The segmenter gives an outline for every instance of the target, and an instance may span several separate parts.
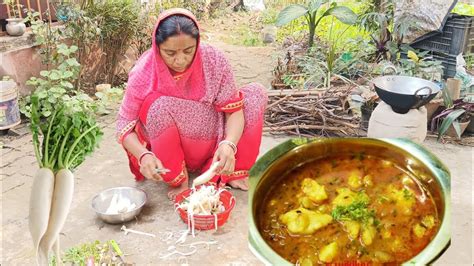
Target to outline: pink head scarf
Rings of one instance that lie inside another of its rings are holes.
[[[156,42],[156,34],[161,22],[170,17],[176,15],[186,16],[192,20],[199,29],[197,21],[193,14],[189,10],[178,8],[172,8],[161,13],[155,26],[152,37],[152,48],[149,53],[140,58],[141,64],[137,64],[130,75],[136,75],[140,78],[135,77],[130,79],[131,83],[135,80],[148,80],[148,85],[152,87],[146,88],[149,93],[157,93],[164,96],[169,96],[193,100],[197,100],[204,96],[205,90],[204,78],[202,60],[200,48],[200,38],[198,38],[196,50],[193,61],[186,71],[180,74],[181,76],[179,80],[175,80],[168,67],[162,58],[159,51],[159,46]],[[128,84],[132,87],[135,87],[134,84]]]

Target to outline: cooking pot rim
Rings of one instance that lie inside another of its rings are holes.
[[[380,76],[372,80],[372,82],[375,88],[383,91],[400,95],[415,96],[415,94],[421,96],[431,95],[439,93],[443,89],[435,83],[431,81],[415,77],[410,76],[396,75],[386,75],[384,76]],[[392,88],[385,87],[380,83],[391,82],[395,82],[396,79],[398,83],[400,79],[404,79],[417,81],[426,85],[427,86],[421,86],[418,88],[413,88],[413,92],[408,93],[404,91],[396,91]],[[423,89],[427,87],[431,89],[431,94],[429,89]]]

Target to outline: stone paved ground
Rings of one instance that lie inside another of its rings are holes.
[[[92,197],[103,189],[116,186],[136,186],[144,189],[149,197],[149,202],[137,220],[127,223],[127,227],[152,233],[162,236],[169,231],[178,232],[186,227],[174,212],[172,204],[166,199],[166,189],[165,185],[148,182],[136,184],[128,170],[126,156],[114,139],[114,114],[100,118],[105,135],[99,149],[76,171],[75,191],[71,211],[61,235],[61,242],[64,249],[87,241],[115,239],[125,252],[127,261],[143,264],[157,264],[159,256],[166,252],[170,244],[157,238],[153,238],[131,235],[125,236],[118,225],[108,225],[98,220],[90,206]],[[32,265],[34,256],[28,228],[28,205],[32,179],[37,168],[31,142],[31,137],[24,126],[18,129],[22,136],[13,138],[1,138],[2,145],[0,167],[1,210],[2,229],[0,233],[1,243],[0,252],[2,265]],[[440,265],[470,264],[472,260],[472,241],[473,237],[472,222],[474,204],[472,194],[473,150],[469,147],[439,144],[432,140],[428,140],[423,144],[440,158],[452,170],[452,216],[453,224],[452,233],[453,239],[451,247],[436,263]],[[208,249],[202,248],[188,259],[191,265],[260,265],[258,261],[247,248],[247,194],[240,191],[233,191],[237,199],[237,204],[228,223],[216,232],[202,232],[194,239],[188,236],[187,243],[206,240],[217,240],[218,244],[212,246]],[[245,48],[228,45],[215,41],[215,44],[227,53],[234,67],[239,85],[255,79],[269,86],[272,48]],[[261,154],[286,139],[264,136],[261,150]],[[179,264],[177,256],[158,264]]]

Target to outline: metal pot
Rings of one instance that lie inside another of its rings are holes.
[[[26,26],[22,18],[10,18],[5,20],[9,23],[6,26],[6,28],[8,35],[13,36],[20,36],[24,34],[26,30]]]
[[[439,86],[433,82],[414,77],[406,76],[398,76],[390,75],[388,76],[382,76],[375,79],[372,82],[380,99],[392,107],[393,111],[402,114],[408,113],[410,109],[416,109],[425,105],[433,99],[441,90]]]
[[[94,210],[100,219],[107,223],[113,224],[124,223],[134,219],[140,213],[147,201],[147,197],[145,192],[141,189],[133,187],[117,187],[113,188],[110,188],[103,191],[96,195],[92,200],[91,206]],[[133,203],[136,205],[134,209],[122,213],[110,214],[106,213],[107,208],[109,207],[112,199],[114,195],[118,195],[121,197],[129,199],[131,203]]]
[[[304,164],[320,158],[323,158],[337,154],[349,154],[363,151],[367,154],[389,159],[400,166],[405,166],[405,170],[414,173],[417,178],[430,192],[434,199],[441,223],[440,228],[430,243],[417,255],[408,261],[404,265],[414,264],[419,265],[426,265],[435,261],[449,246],[451,234],[450,227],[451,222],[450,217],[450,174],[446,167],[432,154],[422,147],[408,140],[397,139],[342,138],[320,139],[303,139],[290,140],[279,145],[268,152],[260,158],[250,171],[249,208],[249,246],[253,253],[263,262],[268,265],[292,265],[280,256],[265,242],[258,229],[258,213],[262,211],[264,200],[273,185],[279,184],[279,180],[292,170]]]

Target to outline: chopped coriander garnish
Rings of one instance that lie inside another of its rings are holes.
[[[368,201],[362,200],[359,199],[347,206],[338,206],[331,212],[333,219],[340,221],[350,220],[354,221],[358,221],[366,223],[372,218],[375,222],[375,210],[368,210]]]

